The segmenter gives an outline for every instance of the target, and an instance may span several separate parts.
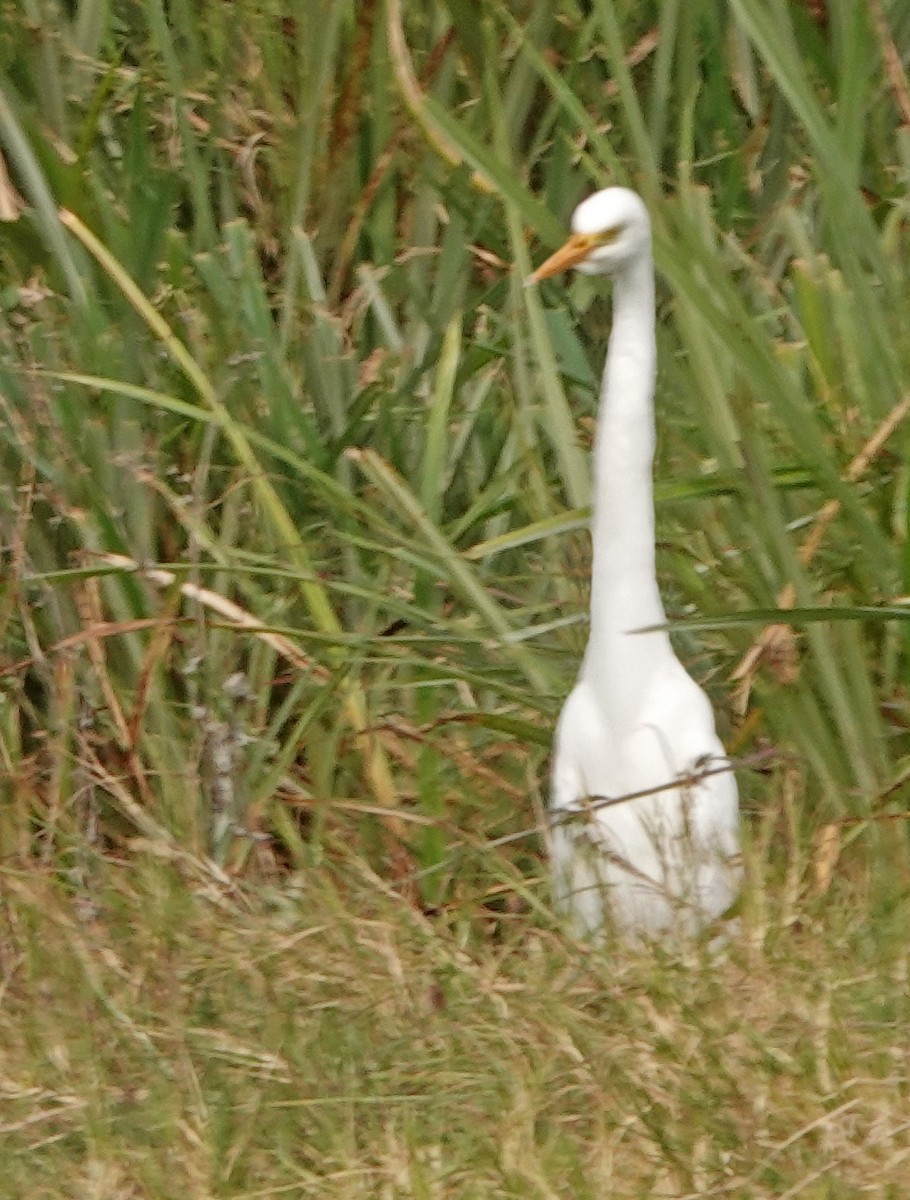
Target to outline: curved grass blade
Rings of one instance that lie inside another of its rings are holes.
[[[118,287],[151,331],[161,342],[192,384],[226,437],[238,461],[248,472],[251,486],[272,529],[278,546],[284,550],[302,573],[300,585],[301,592],[317,627],[326,634],[338,634],[342,627],[324,588],[316,579],[309,554],[291,517],[261,466],[243,427],[232,417],[217,395],[213,385],[189,352],[118,262],[87,227],[73,213],[63,212],[60,217]],[[382,803],[394,805],[397,798],[386,757],[377,739],[369,733],[370,724],[363,690],[356,680],[348,678],[343,686],[345,710],[353,731],[364,738],[364,764],[367,778]],[[344,666],[343,655],[334,654],[334,666]]]

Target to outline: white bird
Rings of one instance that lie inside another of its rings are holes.
[[[654,279],[650,221],[644,202],[631,190],[612,186],[589,197],[573,213],[571,238],[531,275],[532,283],[572,267],[587,274],[606,274],[613,278],[613,320],[602,386],[594,450],[593,547],[589,638],[578,679],[562,710],[556,733],[552,779],[552,854],[557,898],[580,933],[592,934],[611,926],[622,935],[637,937],[696,932],[728,910],[740,886],[737,786],[717,733],[709,699],[676,657],[666,631],[634,632],[666,621],[656,577],[653,492],[655,340]]]

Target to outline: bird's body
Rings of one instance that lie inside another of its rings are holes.
[[[626,189],[610,188],[589,198],[574,213],[572,239],[531,277],[540,279],[572,265],[588,273],[611,274],[614,282],[613,323],[603,381],[594,453],[593,551],[589,640],[576,685],[564,705],[557,728],[552,779],[552,850],[557,896],[581,932],[596,932],[609,923],[625,934],[646,935],[696,931],[728,909],[738,890],[738,795],[733,773],[723,770],[724,756],[708,698],[677,659],[666,631],[634,632],[666,621],[656,578],[653,492],[655,344],[654,279],[649,217],[640,197]]]

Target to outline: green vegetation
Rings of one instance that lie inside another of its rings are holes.
[[[0,6],[0,967],[0,1194],[9,1198],[409,1197],[902,1197],[910,1167],[907,1034],[910,755],[908,486],[910,10],[898,1],[672,0],[354,2],[25,0]],[[637,186],[653,211],[660,282],[657,491],[661,581],[681,656],[712,695],[740,773],[750,868],[740,930],[720,962],[701,951],[584,948],[566,936],[550,909],[540,830],[551,729],[585,644],[587,459],[609,316],[609,291],[582,277],[526,290],[523,277],[560,239],[575,201],[608,181]]]

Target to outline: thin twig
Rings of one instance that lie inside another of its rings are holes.
[[[572,823],[580,819],[586,819],[594,813],[668,791],[695,787],[708,778],[733,772],[739,769],[765,767],[780,758],[780,752],[774,748],[768,747],[735,759],[708,759],[705,765],[693,771],[682,774],[662,784],[614,797],[596,796],[584,797],[583,806],[550,813],[547,825],[549,829]],[[539,831],[535,829],[517,834],[508,835],[487,844],[490,849]],[[713,760],[717,765],[709,765]]]
[[[413,871],[407,881],[412,883],[428,877],[450,866],[456,854],[469,850],[480,855],[531,837],[544,837],[555,828],[581,818],[587,817],[594,812],[681,787],[693,787],[706,778],[742,769],[762,769],[781,758],[780,752],[773,748],[767,748],[733,759],[726,759],[714,766],[706,765],[700,770],[688,773],[659,786],[614,797],[588,797],[584,808],[548,814],[546,820],[524,829],[489,840],[473,841],[460,829],[450,827],[451,832],[462,841],[443,861]],[[405,880],[396,880],[396,886],[401,885]]]

